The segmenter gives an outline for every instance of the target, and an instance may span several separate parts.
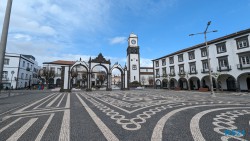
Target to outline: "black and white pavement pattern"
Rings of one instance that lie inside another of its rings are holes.
[[[163,141],[215,141],[220,140],[227,141],[245,141],[250,140],[250,94],[218,93],[216,97],[211,97],[209,93],[204,93],[185,91],[175,91],[146,89],[147,90],[116,91],[95,91],[91,92],[77,91],[70,93],[53,92],[49,93],[30,94],[0,99],[0,141],[13,141],[17,140],[24,141],[56,140],[65,141],[86,141],[107,141]]]

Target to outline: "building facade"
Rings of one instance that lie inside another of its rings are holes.
[[[84,87],[88,85],[94,86],[107,85],[109,82],[111,85],[118,85],[125,88],[122,84],[126,84],[134,81],[140,82],[142,85],[146,86],[150,85],[153,86],[154,79],[153,78],[154,73],[153,72],[153,67],[140,67],[140,56],[138,43],[138,39],[137,35],[131,33],[128,39],[127,58],[127,64],[123,69],[118,63],[114,64],[114,68],[110,66],[110,61],[105,60],[101,54],[95,59],[91,59],[87,62],[82,61],[82,64],[86,64],[86,67],[80,65],[75,67],[74,69],[70,70],[72,74],[70,74],[71,82],[71,87]],[[53,84],[59,87],[62,79],[61,78],[62,67],[72,67],[78,61],[71,61],[57,60],[59,61],[47,62],[43,62],[43,71],[47,69],[46,73],[41,73],[42,81],[45,83]],[[110,69],[112,70],[116,68],[121,72],[120,77],[116,76],[111,76],[110,83],[108,77],[112,72],[107,71]],[[97,61],[103,62],[107,62],[108,66],[101,66],[97,67],[92,68],[94,65],[98,65],[93,63],[100,63]],[[91,72],[91,78],[87,81],[87,72]],[[122,79],[125,74],[124,68],[126,68],[127,76],[124,80]],[[85,68],[91,68],[93,69],[89,70]],[[77,72],[74,77],[74,71]],[[88,81],[92,84],[87,84]],[[126,78],[127,83],[124,82]],[[80,61],[81,63],[81,58]]]
[[[211,66],[212,74],[213,85],[216,90],[239,91],[250,91],[250,49],[249,44],[250,36],[250,28],[245,30],[240,31],[209,41],[208,42],[208,49]],[[179,89],[188,90],[198,90],[201,88],[210,88],[209,73],[207,56],[207,52],[205,42],[173,53],[167,55],[153,60],[154,74],[155,88]]]
[[[153,85],[153,75],[154,75],[153,71],[153,67],[141,67],[140,64],[140,48],[138,44],[138,36],[133,33],[132,32],[129,36],[128,40],[127,55],[128,74],[128,82],[131,83],[135,81],[139,82],[143,85],[145,86],[149,85]]]
[[[35,60],[35,59],[36,58],[31,55],[27,55],[10,53],[6,53],[5,56],[4,62],[3,79],[2,81],[4,90],[5,89],[9,89],[11,88],[16,89],[29,87],[33,85],[39,84],[38,71],[40,68]]]

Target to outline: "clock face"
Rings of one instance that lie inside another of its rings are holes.
[[[136,44],[136,40],[132,39],[134,40],[131,40],[132,45],[133,44]]]

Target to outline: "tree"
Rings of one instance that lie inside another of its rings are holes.
[[[42,76],[45,80],[45,81],[47,85],[50,78],[54,78],[55,76],[55,71],[51,69],[45,69],[47,68],[39,70],[39,77],[42,78]]]
[[[103,73],[97,75],[99,76],[97,76],[98,80],[101,82],[101,86],[103,84],[106,79],[105,78],[105,74],[101,74]]]

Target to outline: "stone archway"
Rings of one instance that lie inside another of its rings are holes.
[[[219,90],[234,91],[236,91],[236,80],[232,75],[228,74],[221,74],[217,79],[218,86]]]
[[[119,69],[121,75],[120,78],[120,82],[121,80],[120,85],[118,81],[117,84],[113,83],[115,84],[113,85],[118,85],[119,88],[119,85],[121,90],[127,89],[127,85],[126,76],[125,77],[126,73],[125,75],[126,70],[123,68],[122,67],[120,64],[117,63],[119,62],[115,63],[112,67],[110,71],[112,75],[113,70],[117,69],[118,71]],[[112,80],[111,78],[111,82],[112,84]]]
[[[107,91],[112,90],[111,87],[111,66],[110,60],[106,60],[101,53],[94,59],[89,59],[88,63],[85,62],[80,59],[80,61],[76,61],[74,65],[66,65],[62,66],[61,77],[61,82],[62,82],[60,91],[63,92],[68,91],[66,92],[70,92],[74,83],[74,81],[75,81],[75,84],[84,84],[84,86],[87,85],[86,90],[88,91],[92,91],[92,76],[95,72],[94,71],[95,67],[97,67],[99,66],[104,68],[105,72],[105,79],[106,89]],[[127,67],[125,66],[123,70],[121,66],[114,66],[114,68],[117,68],[121,70],[124,78],[123,81],[123,88],[127,88],[127,78],[126,80],[127,74]],[[75,80],[73,78],[79,77],[79,71],[77,71],[73,68],[77,68],[77,66],[80,66],[85,69],[84,77],[80,77],[82,78],[79,80]],[[102,83],[104,83],[100,81],[100,77],[102,80],[103,76],[100,76],[97,81]],[[95,83],[96,85],[96,80]]]
[[[168,87],[168,80],[167,79],[163,79],[162,82],[162,87],[163,89],[167,89]]]
[[[241,91],[248,91],[249,93],[250,89],[250,73],[244,73],[240,74],[237,78],[237,80],[236,84],[237,82],[236,88],[237,88]]]
[[[204,88],[209,88],[210,90],[210,80],[209,75],[204,76],[201,80],[201,87]],[[217,87],[216,79],[213,77],[212,78],[213,83],[212,81],[213,85],[213,88],[216,89]]]
[[[178,80],[179,88],[182,90],[188,90],[188,82],[186,78],[181,78]]]
[[[191,90],[199,90],[200,86],[200,79],[198,77],[192,76],[194,77],[189,78],[189,86]]]
[[[87,89],[88,87],[88,81],[87,83],[88,77],[88,70],[87,66],[86,66],[81,63],[81,64],[78,63],[76,64],[71,67],[70,74],[71,77],[70,78],[71,80],[70,81],[71,85],[70,83],[71,88],[80,89]]]
[[[98,65],[94,65],[91,70],[91,87],[93,91],[93,89],[98,90],[108,90],[109,88],[109,82],[108,82],[109,73],[108,69],[105,65],[97,64]]]
[[[161,80],[157,79],[155,82],[156,86],[156,89],[160,89],[161,87]]]
[[[177,87],[177,83],[178,83],[176,79],[175,78],[171,78],[169,82],[169,89],[176,89]]]
[[[60,87],[61,85],[61,79],[59,78],[57,79],[56,80],[56,87]]]
[[[107,84],[106,85],[106,89],[107,91],[111,91],[112,90],[111,87],[111,71],[110,73],[111,65],[110,67],[111,63],[110,60],[106,60],[101,53],[94,59],[89,58],[91,59],[89,61],[90,69],[90,73],[89,77],[92,79],[89,80],[91,88],[90,86],[91,90],[92,88],[93,81],[92,80],[93,70],[96,66],[100,66],[103,67],[106,72],[106,76],[105,79],[107,80],[105,80]],[[103,79],[103,75],[101,78]],[[98,79],[100,78],[95,78]]]

